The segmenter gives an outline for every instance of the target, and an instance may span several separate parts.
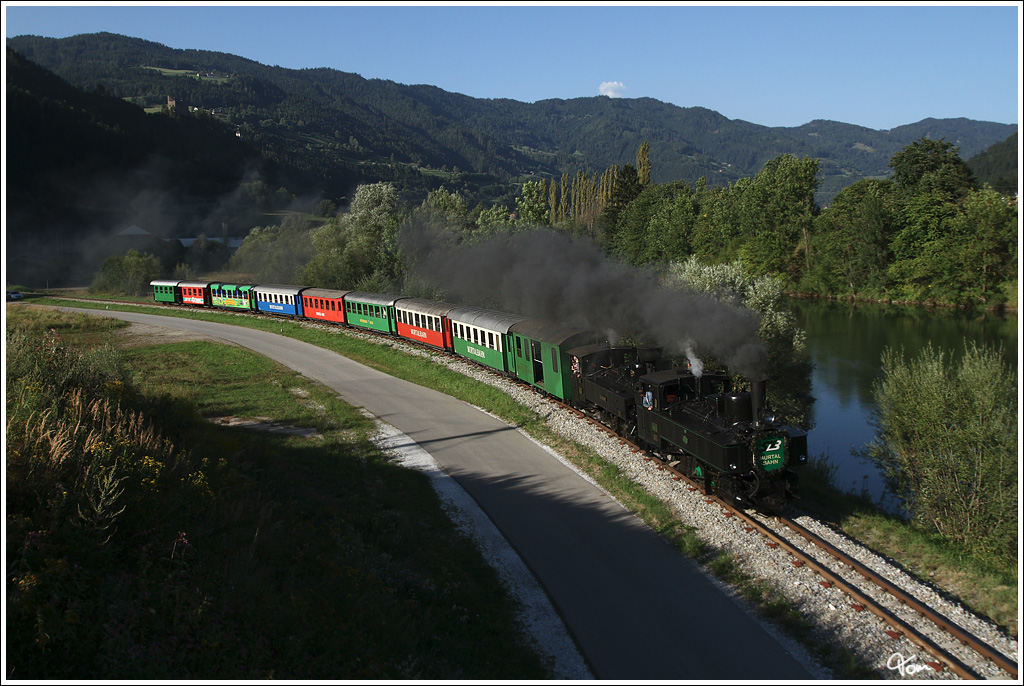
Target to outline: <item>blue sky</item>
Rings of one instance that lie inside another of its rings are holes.
[[[406,84],[427,84],[478,98],[508,98],[525,102],[595,96],[650,97],[683,107],[704,106],[726,116],[768,126],[798,126],[814,119],[829,119],[883,130],[929,118],[959,117],[1010,124],[1020,123],[1021,10],[1018,3],[790,4],[748,3],[400,3],[58,3],[4,2],[4,35],[66,36],[104,31],[155,41],[174,48],[195,48],[235,54],[265,64],[298,69],[326,67]]]

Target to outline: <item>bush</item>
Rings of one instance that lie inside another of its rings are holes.
[[[811,402],[810,388],[811,378],[810,358],[806,346],[806,332],[800,328],[795,316],[789,308],[789,299],[779,278],[770,276],[755,277],[748,273],[740,263],[709,265],[692,256],[687,261],[670,263],[664,282],[670,287],[704,293],[730,304],[745,307],[758,313],[760,317],[759,337],[768,347],[769,399],[773,410],[782,421],[801,428],[810,428]]]
[[[929,346],[916,358],[907,363],[902,354],[887,348],[882,356],[883,378],[875,382],[877,440],[868,446],[867,454],[881,467],[893,492],[902,499],[911,519],[918,525],[969,548],[1007,560],[1017,560],[1017,467],[1018,427],[1016,373],[1007,370],[1000,350],[980,348],[972,342],[958,362]]]
[[[150,281],[161,277],[162,269],[159,258],[147,253],[141,254],[134,250],[129,250],[125,255],[110,257],[103,262],[99,272],[90,287],[91,292],[117,293],[128,295],[143,296],[150,293]]]
[[[6,543],[7,579],[6,634],[8,669],[22,678],[80,678],[104,671],[96,662],[115,645],[128,645],[118,637],[147,621],[147,630],[162,621],[169,607],[175,620],[189,617],[205,600],[197,593],[171,601],[148,600],[152,611],[121,627],[118,622],[140,607],[136,593],[168,573],[156,568],[144,579],[137,575],[134,561],[149,558],[146,547],[156,541],[175,541],[174,523],[168,513],[185,512],[212,497],[205,475],[163,435],[143,409],[119,354],[109,346],[85,353],[66,345],[53,330],[43,335],[7,331],[6,510],[7,514]]]

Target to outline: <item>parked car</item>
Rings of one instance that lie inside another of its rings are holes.
[[[18,291],[7,291],[6,299],[9,301],[14,300],[19,300],[24,298],[23,294]]]

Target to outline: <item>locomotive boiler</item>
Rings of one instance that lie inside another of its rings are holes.
[[[754,381],[747,390],[735,389],[729,376],[723,372],[696,373],[690,368],[660,368],[660,350],[640,347],[614,347],[594,345],[571,349],[573,379],[570,403],[630,440],[666,459],[670,465],[702,484],[705,493],[713,494],[738,505],[770,512],[781,512],[795,495],[796,474],[793,468],[807,462],[807,433],[778,423],[766,403],[766,382]]]

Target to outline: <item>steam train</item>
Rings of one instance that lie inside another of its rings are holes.
[[[225,284],[216,282],[152,280],[154,300],[161,303],[268,314],[372,330],[454,354],[528,384],[609,426],[619,435],[666,459],[670,465],[701,483],[706,491],[738,505],[768,512],[781,512],[795,495],[796,474],[794,468],[807,462],[807,434],[777,422],[766,404],[766,384],[762,381],[751,382],[749,391],[735,388],[728,374],[673,366],[658,348],[610,345],[597,334],[548,321],[487,309],[386,294],[270,284]]]

